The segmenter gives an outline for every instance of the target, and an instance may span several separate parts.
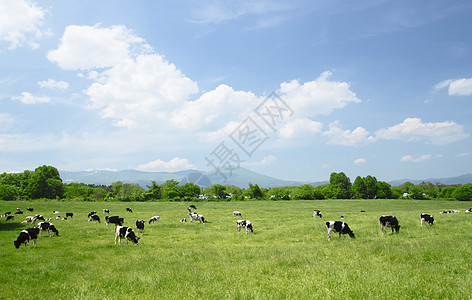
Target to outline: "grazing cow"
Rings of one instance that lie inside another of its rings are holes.
[[[94,214],[92,215],[91,215],[89,220],[87,221],[99,221],[97,222],[101,223],[100,217],[98,215]]]
[[[159,224],[160,217],[158,216],[154,216],[150,218],[149,223],[150,225],[152,221],[153,225],[156,220]]]
[[[140,234],[143,235],[144,225],[145,221],[143,220],[137,220],[136,223],[137,232],[138,232],[142,233]]]
[[[109,209],[103,209],[103,213],[108,213],[109,214],[110,213]]]
[[[52,232],[56,234],[57,237],[59,234],[58,230],[55,227],[52,223],[46,222],[41,222],[37,224],[39,225],[38,226],[41,231],[41,237],[43,231],[48,231],[49,238],[50,237]]]
[[[179,221],[181,222],[186,222],[187,221],[186,218],[184,218]]]
[[[33,212],[34,210],[35,209],[29,207],[25,209],[28,211]]]
[[[379,220],[380,221],[381,229],[383,234],[386,235],[386,233],[387,227],[391,227],[393,234],[394,230],[398,233],[400,228],[400,226],[396,217],[394,216],[381,216]]]
[[[133,212],[131,208],[126,208],[126,212],[127,211],[131,213]]]
[[[23,214],[23,211],[19,210],[18,210],[13,214]]]
[[[52,210],[54,211],[51,213],[55,214],[59,214],[59,211]]]
[[[57,217],[55,219],[59,220],[63,218],[60,216],[56,216]],[[92,217],[92,216],[91,215],[91,217]]]
[[[40,220],[45,221],[45,217],[44,219],[43,215],[41,215],[37,214],[36,216],[35,214],[35,218],[36,220]]]
[[[441,211],[440,214],[447,214],[451,213],[451,211]]]
[[[73,213],[66,213],[66,218],[71,217],[72,218],[73,217]]]
[[[110,223],[117,225],[122,226],[124,222],[124,218],[120,218],[119,216],[106,216],[105,218],[107,227],[109,222]]]
[[[461,211],[452,209],[451,212],[454,213],[458,213]]]
[[[2,215],[0,217],[6,217],[11,214],[11,211],[7,212],[6,212]]]
[[[344,217],[343,215],[339,217],[341,218],[339,219],[342,219],[343,221]]]
[[[254,232],[254,230],[250,221],[248,220],[238,220],[237,223],[237,230],[239,234],[240,232],[240,230],[243,226],[246,230],[246,235],[248,232],[249,229],[253,234]]]
[[[332,232],[339,233],[339,238],[341,237],[341,233],[345,238],[347,233],[351,238],[355,238],[354,232],[350,229],[347,223],[339,221],[329,221],[325,223],[327,228],[328,234],[328,240],[331,240],[331,234]]]
[[[322,218],[322,215],[320,211],[318,210],[314,210],[313,213],[313,217],[316,218],[317,216],[321,218]]]
[[[13,221],[14,220],[14,216],[12,215],[8,215],[6,219],[6,221],[8,221],[12,220]]]
[[[121,238],[125,238],[128,245],[128,240],[132,241],[133,245],[133,246],[138,244],[139,237],[137,237],[131,227],[116,226],[115,240],[115,244],[116,244],[118,239],[121,246]]]
[[[21,231],[19,236],[15,242],[14,240],[14,244],[16,248],[19,248],[21,244],[25,243],[25,249],[28,245],[29,248],[29,241],[33,239],[34,245],[34,247],[36,247],[38,235],[40,230],[38,229],[40,228],[32,227]]]
[[[35,222],[35,217],[33,216],[28,216],[24,219],[26,220],[21,223],[29,224],[27,223],[32,224]]]
[[[96,211],[91,211],[90,213],[89,211],[88,217],[91,217],[92,215],[96,215]]]
[[[434,220],[433,216],[428,214],[422,213],[420,217],[421,227],[422,227],[424,222],[426,222],[430,224],[430,226],[433,225]]]
[[[469,209],[465,211],[467,213],[472,212],[472,208],[469,208]]]
[[[192,213],[191,209],[197,209],[195,205],[191,205],[187,207],[187,210],[190,212],[188,213]]]
[[[242,216],[241,212],[239,211],[234,211],[233,213],[233,217],[238,216]]]
[[[191,213],[190,214],[190,220],[192,224],[193,222],[193,220],[199,220],[201,224],[202,222],[205,223],[206,221],[203,215],[193,212]]]
[[[367,211],[363,210],[359,211],[362,212],[363,212],[363,213]]]

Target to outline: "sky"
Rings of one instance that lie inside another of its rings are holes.
[[[223,1],[39,0],[0,0],[0,172],[20,172],[48,164],[64,171],[133,169],[145,171],[175,171],[191,169],[220,173],[245,168],[276,178],[306,182],[328,180],[331,172],[343,172],[354,181],[355,177],[371,175],[381,180],[440,178],[472,173],[472,1],[427,0],[411,1],[363,0]]]

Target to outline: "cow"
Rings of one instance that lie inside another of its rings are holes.
[[[433,216],[428,214],[422,213],[420,217],[421,227],[422,227],[424,222],[430,223],[429,224],[430,226],[433,225],[434,220]]]
[[[43,231],[48,231],[49,238],[50,237],[52,232],[56,234],[57,237],[59,234],[58,230],[55,227],[52,223],[46,222],[40,222],[39,224],[38,222],[38,227],[41,231],[41,237]]]
[[[94,214],[92,215],[91,215],[89,220],[87,221],[99,221],[97,222],[101,223],[100,217],[98,215]]]
[[[206,221],[203,215],[202,214],[198,214],[198,213],[193,212],[191,213],[190,214],[190,220],[192,224],[193,222],[193,220],[199,220],[201,224],[202,222],[205,223]]]
[[[121,238],[125,238],[128,245],[128,240],[130,240],[133,244],[133,246],[138,244],[139,237],[137,237],[131,227],[116,226],[115,239],[115,243],[116,245],[118,239],[121,246]]]
[[[29,207],[27,207],[26,210],[32,212],[34,211],[34,209]]]
[[[181,222],[186,222],[187,221],[186,218],[184,218],[179,221]]]
[[[90,213],[89,211],[88,217],[91,217],[92,215],[96,215],[96,211],[91,211]]]
[[[254,232],[254,228],[253,230],[252,223],[248,220],[238,220],[237,223],[237,230],[239,234],[240,232],[240,230],[243,226],[246,230],[246,235],[248,232],[249,229],[253,234]]]
[[[43,215],[37,214],[36,216],[35,214],[35,219],[38,220],[40,220],[45,221],[45,217],[44,219]]]
[[[36,220],[34,216],[28,216],[24,219],[26,220],[21,223],[29,224],[27,223],[31,224],[35,224],[34,223]]]
[[[124,218],[120,218],[119,216],[106,216],[105,218],[107,227],[109,222],[110,223],[120,226],[122,226],[124,222]]]
[[[6,212],[0,216],[1,217],[6,217],[11,214],[11,211],[7,211],[9,212]]]
[[[472,208],[469,208],[469,209],[465,211],[467,213],[472,212]]]
[[[156,220],[159,224],[160,216],[154,216],[150,218],[149,223],[150,225],[152,221],[153,225]]]
[[[19,248],[21,244],[25,243],[25,249],[28,245],[29,248],[29,241],[33,239],[34,245],[34,247],[36,247],[38,235],[40,230],[38,229],[40,228],[32,227],[21,231],[19,236],[15,242],[14,240],[14,244],[16,248]]]
[[[398,233],[400,228],[400,226],[396,217],[394,216],[381,216],[379,219],[381,227],[382,232],[385,236],[386,234],[387,227],[391,227],[393,234],[394,230]]]
[[[331,234],[332,232],[339,233],[339,238],[341,237],[341,233],[345,238],[347,233],[351,238],[355,238],[354,232],[350,229],[347,223],[339,221],[329,221],[325,223],[327,228],[328,234],[328,240],[331,240]]]
[[[12,215],[8,215],[6,219],[6,221],[8,221],[12,220],[13,221],[14,220],[14,216]]]
[[[140,234],[143,235],[144,225],[145,221],[143,220],[137,220],[136,223],[137,232],[138,232],[142,233]]]
[[[109,209],[103,209],[103,213],[105,213],[109,214],[110,213]]]
[[[447,214],[451,213],[451,211],[441,211],[440,214]]]
[[[59,214],[61,212],[53,210],[53,212],[51,213],[55,214]]]
[[[316,218],[317,216],[321,218],[322,218],[322,215],[320,211],[318,210],[314,210],[313,213],[313,217]]]
[[[234,211],[233,213],[233,217],[238,216],[242,216],[241,212],[239,211]]]
[[[17,211],[13,214],[23,214],[23,211],[17,209]]]
[[[126,208],[126,212],[127,211],[131,213],[133,212],[131,208]]]
[[[72,218],[74,214],[72,213],[66,213],[66,218],[71,217]]]
[[[188,212],[191,213],[192,213],[191,209],[197,209],[195,205],[191,205],[187,207]]]

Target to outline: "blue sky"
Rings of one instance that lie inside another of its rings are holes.
[[[172,171],[195,169],[207,171],[243,167],[277,178],[304,181],[328,180],[331,172],[344,172],[350,177],[373,175],[379,180],[437,178],[471,173],[472,91],[472,1],[367,1],[122,1],[0,0],[0,172],[31,170],[45,164],[69,171],[97,169],[115,170]]]

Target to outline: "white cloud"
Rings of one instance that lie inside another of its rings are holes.
[[[468,96],[472,95],[472,78],[465,78],[461,79],[449,79],[441,82],[435,85],[434,89],[439,90],[448,87],[448,94],[452,96]]]
[[[328,80],[332,73],[328,71],[322,73],[318,79],[301,84],[296,79],[289,82],[285,82],[281,84],[279,89],[280,95],[288,104],[298,117],[303,117],[319,115],[325,115],[331,113],[334,109],[342,108],[351,102],[358,103],[362,101],[357,98],[355,93],[350,90],[350,84],[345,82],[330,81]]]
[[[176,157],[168,161],[163,161],[159,159],[138,166],[137,168],[138,170],[149,171],[177,171],[191,169],[196,169],[196,166],[190,163],[187,159],[183,158]]]
[[[465,133],[463,127],[452,121],[448,121],[433,123],[423,123],[420,118],[407,118],[402,123],[387,128],[381,129],[376,131],[376,138],[391,140],[419,141],[423,140],[432,144],[442,145],[458,141],[467,138],[470,134]]]
[[[361,127],[358,127],[352,131],[342,129],[339,125],[339,121],[335,121],[329,125],[329,130],[322,133],[324,135],[329,137],[329,144],[349,146],[360,146],[375,141],[375,140],[370,134],[367,130]]]
[[[38,84],[41,87],[39,88],[44,88],[57,89],[64,90],[68,88],[69,86],[69,84],[67,82],[63,81],[58,81],[51,79],[46,80],[48,81],[39,81]]]
[[[19,101],[25,104],[44,103],[50,102],[50,98],[48,97],[41,97],[35,96],[28,92],[23,92],[22,91],[21,96],[13,96],[11,99],[15,101]]]
[[[68,70],[87,70],[95,68],[102,68],[111,67],[135,54],[141,54],[151,50],[149,46],[145,44],[143,39],[135,35],[132,31],[121,25],[103,28],[98,24],[94,26],[83,26],[73,25],[67,26],[57,49],[49,51],[47,58],[52,62],[56,63],[62,68]]]
[[[0,0],[0,40],[6,42],[11,50],[21,46],[26,42],[33,48],[37,48],[38,46],[35,40],[42,35],[40,28],[44,20],[44,17],[46,10],[38,6],[33,2],[24,0]]]
[[[426,154],[416,157],[414,157],[410,155],[406,155],[401,158],[400,161],[403,162],[412,162],[416,163],[421,162],[428,160],[432,158],[432,155],[428,154]]]
[[[15,122],[14,118],[10,115],[6,113],[0,113],[0,132],[6,132],[12,128]]]
[[[367,162],[366,159],[362,158],[359,158],[354,160],[354,164],[359,165],[359,164],[363,164]]]
[[[260,161],[256,162],[243,162],[242,164],[246,166],[256,166],[267,165],[272,163],[276,161],[277,159],[277,157],[273,155],[269,155],[265,157]]]
[[[457,157],[466,157],[470,155],[470,153],[466,152],[462,153],[460,153],[455,156]]]
[[[306,137],[307,134],[312,134],[321,132],[322,123],[310,120],[305,118],[303,119],[298,119],[290,120],[279,129],[279,135],[284,138],[291,138],[295,136],[299,136]]]

